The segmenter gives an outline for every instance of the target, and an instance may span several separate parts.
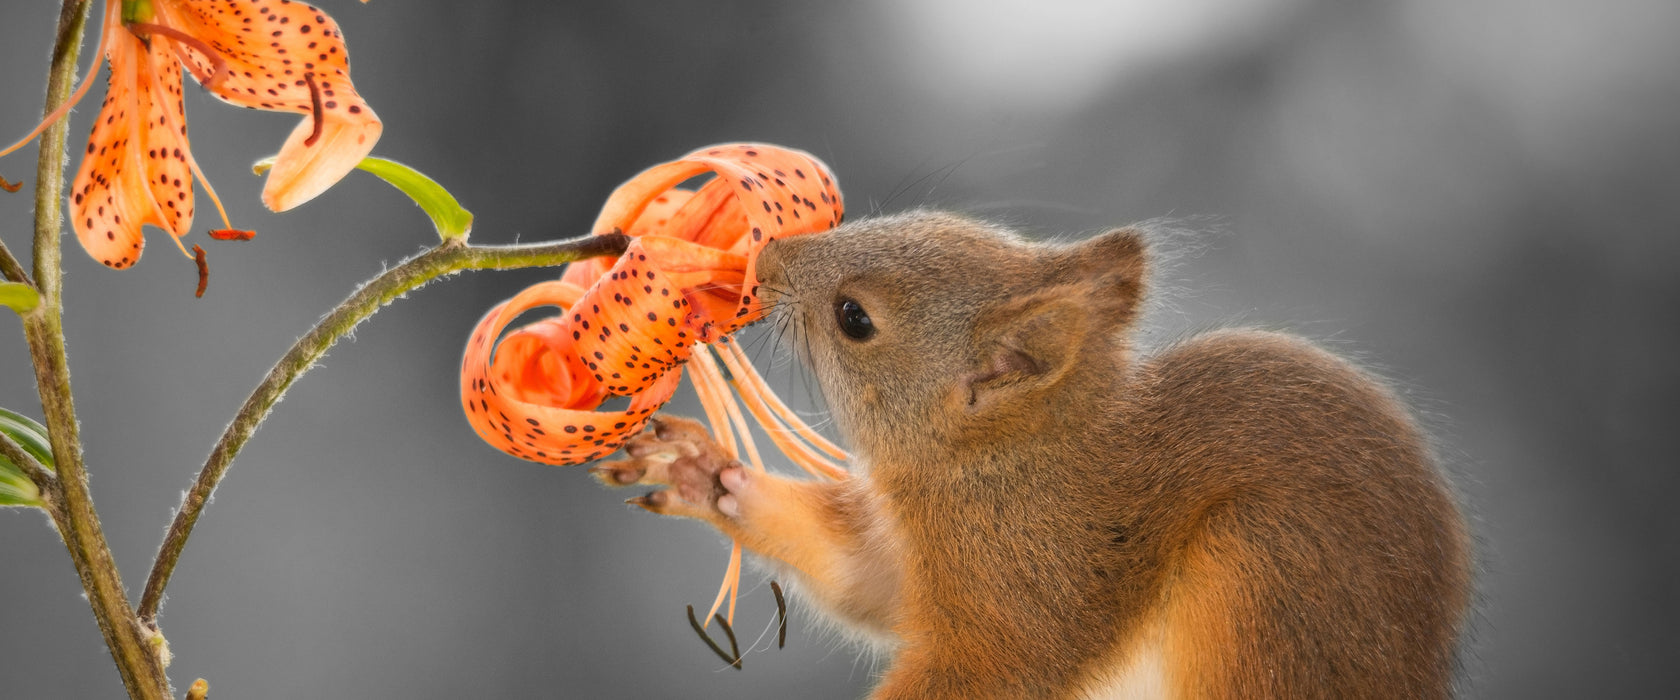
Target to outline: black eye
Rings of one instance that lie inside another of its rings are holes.
[[[836,320],[841,330],[849,337],[856,340],[865,340],[872,336],[875,331],[872,320],[859,303],[851,299],[842,298],[835,305]]]

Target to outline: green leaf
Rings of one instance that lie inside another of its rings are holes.
[[[22,415],[0,408],[0,432],[8,436],[45,467],[52,470],[55,466],[46,429],[38,423]],[[37,507],[44,505],[40,498],[40,490],[18,465],[4,455],[0,455],[0,507],[14,506]]]
[[[46,504],[40,500],[40,489],[4,457],[0,455],[0,507],[40,507]]]
[[[470,233],[473,221],[473,214],[463,208],[449,192],[434,180],[406,165],[395,161],[371,156],[363,159],[356,167],[378,176],[410,197],[432,220],[439,234],[443,239],[464,238]],[[261,160],[253,165],[253,173],[260,176],[273,166],[273,156]]]
[[[0,431],[9,436],[45,467],[53,471],[56,467],[47,429],[39,423],[28,417],[0,407]]]
[[[39,295],[32,287],[26,284],[17,282],[0,282],[0,305],[8,306],[20,315],[30,312],[39,305]]]

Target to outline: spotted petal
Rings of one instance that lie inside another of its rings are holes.
[[[137,262],[143,250],[142,226],[150,223],[178,238],[190,231],[194,210],[190,152],[181,94],[182,78],[179,66],[158,42],[149,47],[122,27],[118,9],[108,9],[105,27],[111,69],[106,96],[72,187],[71,203],[72,227],[83,246],[93,258],[110,267],[125,268]]]
[[[382,124],[350,82],[347,49],[335,20],[311,5],[285,0],[210,0],[191,2],[153,0],[163,23],[195,39],[197,43],[169,42],[178,57],[211,92],[227,102],[251,108],[308,114],[283,145],[263,193],[263,202],[275,211],[284,211],[308,201],[338,181],[371,151],[382,131]]]
[[[685,202],[682,209],[668,218],[667,230],[682,232],[674,235],[746,256],[745,281],[732,321],[716,329],[722,335],[761,317],[755,271],[757,252],[773,238],[825,230],[838,225],[844,216],[840,195],[827,166],[806,152],[765,144],[743,143],[718,145],[697,150],[684,158],[649,168],[614,190],[592,229],[597,232],[627,231],[640,225],[652,202],[685,180],[711,171],[717,177]]]
[[[623,411],[596,411],[604,394],[585,388],[573,393],[549,382],[568,372],[576,352],[566,352],[571,336],[528,331],[531,327],[514,332],[502,343],[495,342],[507,324],[524,312],[543,305],[556,305],[563,309],[576,305],[584,290],[560,281],[535,286],[491,310],[478,324],[464,353],[461,380],[461,397],[469,422],[484,441],[514,456],[555,465],[574,464],[599,458],[617,449],[623,441],[641,430],[650,416],[671,397],[680,381],[680,371],[668,372],[644,392],[637,394]]]

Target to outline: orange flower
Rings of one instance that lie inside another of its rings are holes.
[[[183,65],[201,85],[224,101],[251,108],[307,114],[283,145],[263,191],[264,204],[276,211],[284,211],[311,199],[343,177],[370,152],[383,126],[350,84],[346,49],[336,23],[316,8],[287,0],[109,0],[105,10],[100,48],[111,68],[107,93],[71,191],[72,225],[80,241],[92,257],[111,267],[124,268],[137,262],[143,248],[142,225],[150,224],[169,232],[186,254],[179,238],[189,232],[194,212],[192,180],[196,176],[230,228],[220,202],[190,153],[182,95]],[[24,140],[1,154],[17,149],[69,110],[93,81],[85,79],[75,95]]]
[[[535,286],[492,310],[474,331],[462,363],[462,400],[471,424],[487,442],[514,456],[559,465],[580,463],[604,456],[640,429],[647,419],[674,391],[682,366],[697,357],[696,379],[719,397],[705,402],[722,417],[728,389],[713,368],[709,345],[726,343],[728,334],[761,317],[753,267],[759,250],[772,238],[825,230],[838,224],[842,213],[839,194],[826,167],[809,154],[768,145],[736,144],[703,148],[682,159],[650,168],[617,188],[594,225],[598,233],[624,231],[635,238],[620,258],[583,261],[572,265],[560,280]],[[567,313],[531,323],[502,337],[502,328],[525,311],[544,305],[559,306]],[[599,412],[594,409],[611,395],[636,397],[627,411]],[[717,175],[697,191],[674,189],[679,183],[710,171]],[[832,464],[800,459],[801,465],[832,476],[840,473]]]
[[[738,457],[736,436],[749,464],[764,469],[741,411],[729,393],[732,386],[773,441],[796,464],[822,479],[844,479],[847,472],[824,455],[844,461],[847,453],[817,434],[775,396],[728,335],[763,316],[754,269],[758,253],[773,238],[823,231],[839,224],[844,208],[827,167],[808,153],[761,144],[732,144],[706,148],[642,172],[613,192],[595,223],[596,233],[623,231],[635,239],[617,260],[593,259],[572,264],[560,280],[536,285],[489,311],[472,333],[462,361],[461,398],[468,421],[485,441],[515,457],[557,465],[585,463],[613,452],[674,394],[686,363],[717,440],[731,457]],[[732,621],[743,552],[734,544],[719,593],[705,619],[709,621],[726,599],[730,601],[726,619]],[[565,312],[502,334],[504,327],[524,312],[548,304]],[[676,188],[681,182],[709,172],[716,176],[695,192]],[[596,410],[612,395],[632,397],[623,411]]]

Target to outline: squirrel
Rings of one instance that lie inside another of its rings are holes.
[[[837,482],[800,480],[744,468],[726,457],[699,422],[664,416],[625,445],[626,458],[595,468],[606,484],[667,486],[632,501],[656,513],[703,520],[787,574],[822,612],[892,658],[871,698],[1439,698],[1452,694],[1457,640],[1471,596],[1470,546],[1465,524],[1421,429],[1395,395],[1367,372],[1297,337],[1258,330],[1223,330],[1197,335],[1143,356],[1130,338],[1147,291],[1147,232],[1123,227],[1075,244],[1033,243],[1002,227],[950,214],[918,211],[772,241],[757,266],[765,307],[809,341],[804,354],[853,453],[852,478]]]

